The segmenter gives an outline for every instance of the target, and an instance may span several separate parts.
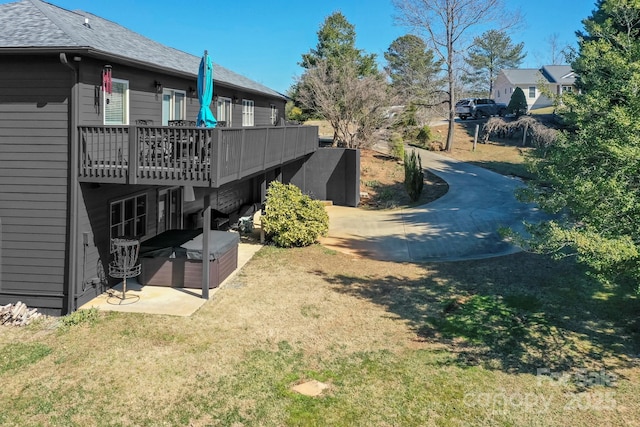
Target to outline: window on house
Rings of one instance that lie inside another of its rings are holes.
[[[254,126],[254,101],[250,100],[242,99],[242,126]]]
[[[270,115],[271,123],[272,125],[276,125],[278,120],[278,110],[276,106],[275,105],[271,105],[270,108]]]
[[[129,82],[125,80],[113,79],[112,82],[112,93],[110,94],[105,92],[103,97],[104,103],[103,107],[104,115],[104,125],[129,125]]]
[[[572,86],[562,86],[562,93],[571,93],[572,91]]]
[[[223,122],[223,125],[227,127],[232,127],[232,101],[230,98],[218,97],[217,104],[217,114],[216,118],[218,122]]]
[[[121,237],[128,238],[140,238],[147,234],[147,194],[143,194],[112,202],[110,205],[110,234],[111,238]]]
[[[169,120],[182,120],[186,119],[186,92],[172,89],[163,89],[162,106],[162,125],[167,127]]]
[[[535,98],[536,96],[536,87],[534,86],[530,86],[529,89],[529,98]]]

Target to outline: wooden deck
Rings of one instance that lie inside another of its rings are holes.
[[[301,158],[318,149],[318,128],[311,126],[293,126],[226,128],[168,127],[135,126],[79,126],[79,181],[86,182],[161,185],[189,185],[214,188],[279,166]]]

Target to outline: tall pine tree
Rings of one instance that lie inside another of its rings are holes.
[[[307,70],[316,67],[321,61],[326,60],[332,65],[338,65],[346,62],[355,64],[360,77],[373,75],[377,74],[376,54],[365,54],[362,50],[355,48],[356,35],[355,28],[346,18],[341,12],[335,12],[327,17],[317,33],[318,41],[316,47],[307,53],[302,55],[302,61],[298,64]]]
[[[526,54],[522,52],[525,44],[521,43],[514,45],[510,37],[504,31],[490,30],[485,32],[480,36],[474,38],[474,41],[465,60],[472,69],[471,73],[466,78],[467,82],[477,85],[482,91],[487,91],[490,97],[492,93],[494,80],[501,70],[507,68],[517,68],[522,62]]]
[[[414,102],[421,103],[428,103],[435,89],[442,85],[443,81],[439,76],[443,61],[434,59],[434,52],[427,48],[426,44],[420,37],[408,34],[400,37],[393,41],[390,46],[384,54],[387,64],[385,69],[391,80],[391,86],[405,104]]]

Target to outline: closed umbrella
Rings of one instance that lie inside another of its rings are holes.
[[[200,104],[200,108],[197,119],[197,127],[203,127],[212,128],[216,126],[217,122],[213,114],[209,108],[213,94],[213,64],[205,49],[204,55],[200,63],[197,83],[198,97]],[[211,206],[209,200],[209,195],[203,199],[205,203],[203,215],[203,259],[209,260],[209,248],[211,212]],[[209,300],[210,262],[204,262],[202,272],[202,297]]]
[[[200,108],[197,119],[197,127],[216,127],[217,121],[209,108],[213,95],[213,64],[205,49],[204,55],[200,62],[197,85],[198,93],[198,97],[200,104]]]

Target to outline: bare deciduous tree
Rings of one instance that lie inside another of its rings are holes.
[[[375,75],[359,77],[357,67],[349,61],[339,64],[333,64],[327,61],[319,61],[316,66],[308,70],[301,78],[300,90],[297,99],[308,108],[319,112],[331,125],[334,131],[334,146],[341,142],[351,149],[365,146],[371,142],[371,136],[382,120],[382,112],[389,102],[387,94],[387,84],[381,75]]]
[[[444,62],[447,74],[448,98],[448,113],[449,125],[446,146],[445,150],[450,151],[453,143],[455,111],[455,105],[456,65],[458,61],[458,53],[465,49],[470,42],[466,37],[471,28],[480,24],[485,25],[496,23],[502,30],[520,21],[519,13],[506,14],[503,5],[503,0],[393,0],[394,5],[400,11],[399,21],[420,33]]]
[[[551,61],[550,65],[556,65],[563,64],[567,63],[567,57],[571,51],[571,47],[566,43],[560,41],[558,33],[553,33],[545,39],[548,47],[549,60]]]

